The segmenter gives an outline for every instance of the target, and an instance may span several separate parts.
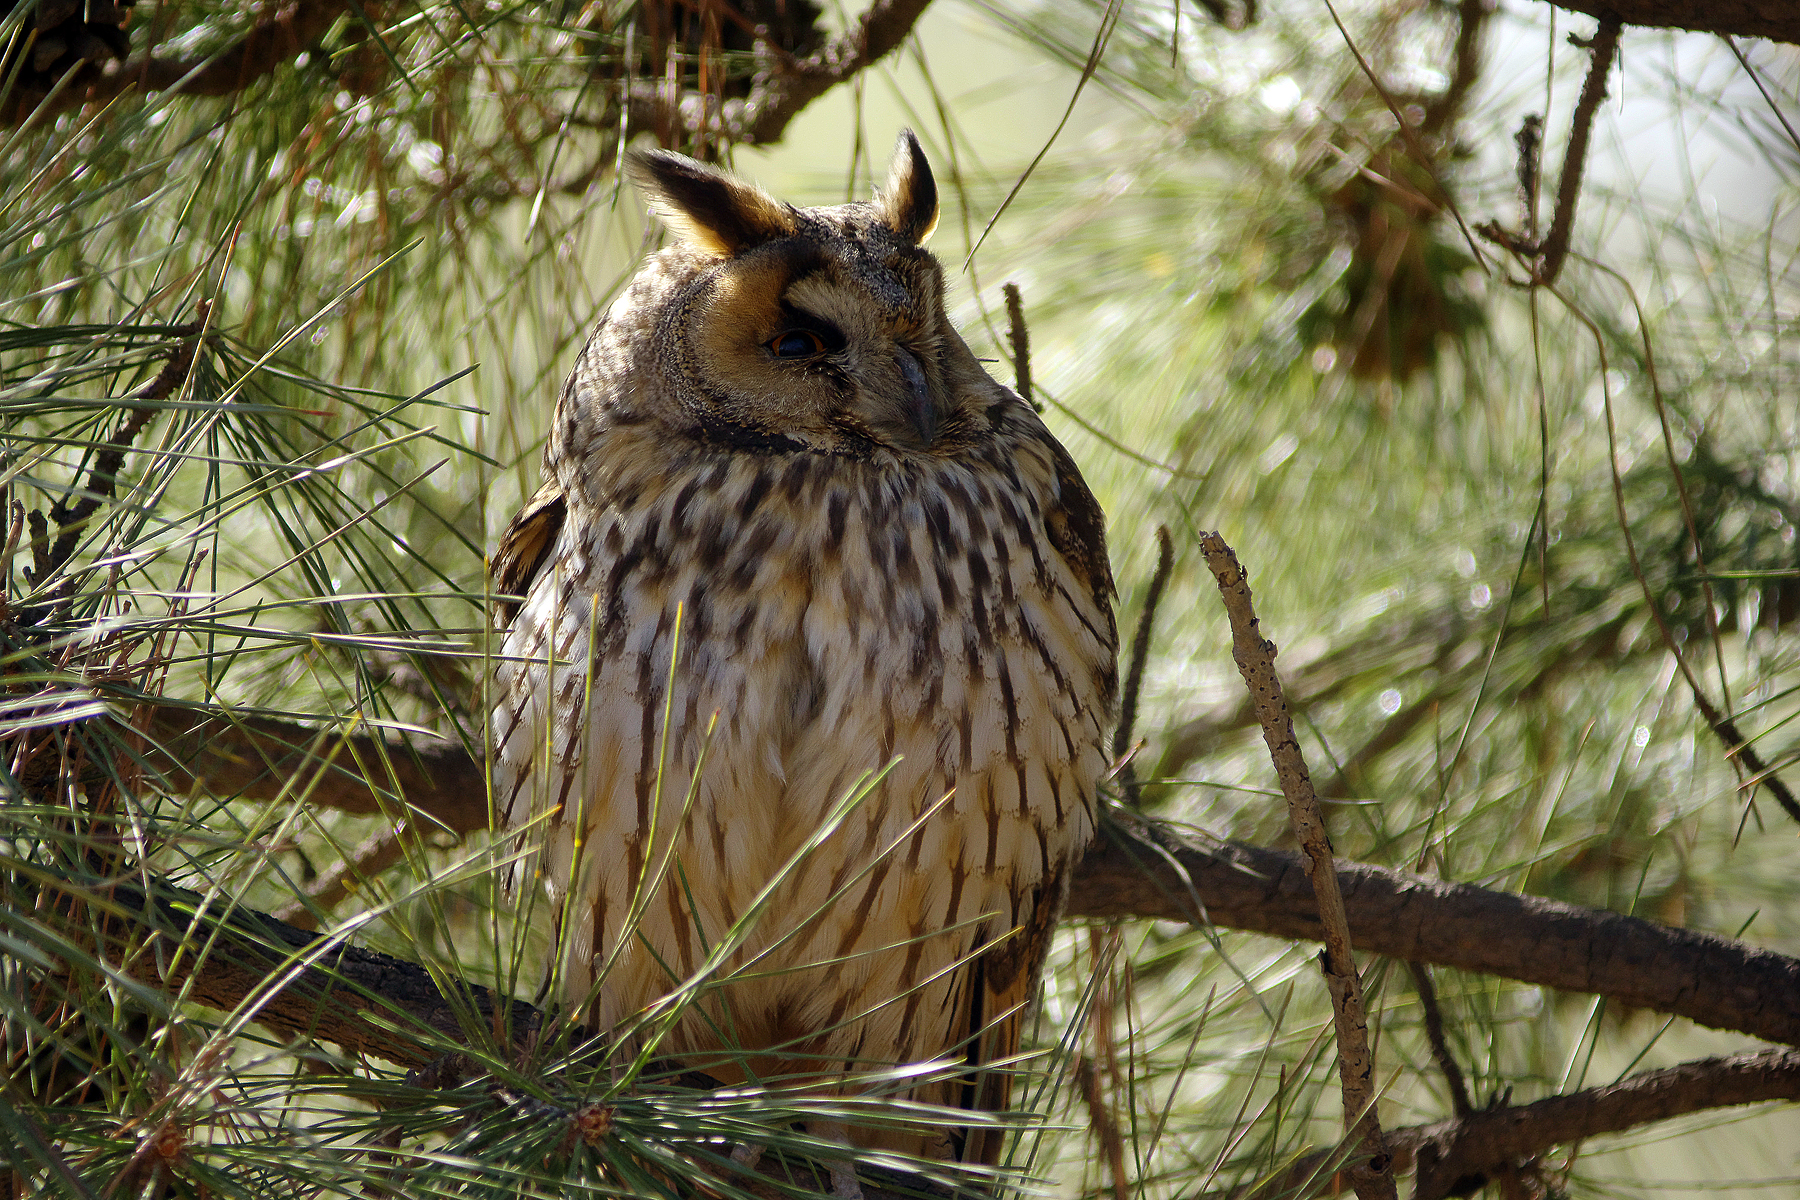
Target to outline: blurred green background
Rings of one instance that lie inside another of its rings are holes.
[[[1124,630],[1135,623],[1166,524],[1177,560],[1155,627],[1135,758],[1149,812],[1215,836],[1286,845],[1286,818],[1228,652],[1229,636],[1194,535],[1219,529],[1249,569],[1341,855],[1711,931],[1800,955],[1795,824],[1725,759],[1658,630],[1653,602],[1705,690],[1784,776],[1800,779],[1800,549],[1800,142],[1800,52],[1774,44],[1629,28],[1595,131],[1568,263],[1552,292],[1497,245],[1459,230],[1493,220],[1523,236],[1514,137],[1527,113],[1544,115],[1542,229],[1588,57],[1563,39],[1594,24],[1541,4],[1386,2],[1290,4],[1216,14],[1190,4],[935,0],[901,50],[803,109],[776,146],[727,148],[725,161],[795,204],[867,198],[902,124],[921,134],[946,198],[936,239],[964,336],[1010,382],[1001,284],[1021,286],[1041,401],[1106,508]],[[283,804],[191,793],[143,776],[128,734],[142,698],[481,744],[486,550],[531,490],[554,397],[586,333],[659,235],[613,169],[628,116],[617,95],[645,55],[642,5],[374,5],[342,17],[281,69],[226,97],[130,96],[0,130],[0,397],[9,542],[6,706],[9,905],[29,911],[33,872],[116,842],[183,887],[352,931],[357,940],[529,993],[484,843],[428,832],[346,895],[305,893],[385,823],[309,808],[303,777]],[[1063,933],[1039,1030],[1097,1063],[1125,1131],[1131,1195],[1186,1197],[1254,1180],[1337,1135],[1338,1103],[1326,1004],[1308,945],[1145,923]],[[117,1132],[192,1084],[208,1139],[293,1159],[257,1187],[307,1194],[380,1128],[378,1064],[327,1100],[297,1083],[306,1054],[234,1029],[229,1069],[197,1085],[193,1049],[217,1016],[179,1008],[139,1029],[116,982],[69,985],[58,1021],[112,1011],[106,1038],[172,1064],[161,1083],[62,1047],[106,1088],[77,1102],[21,1081],[71,1027],[45,1019],[36,927],[19,917],[6,982],[11,1107],[62,1120],[98,1181],[131,1178]],[[1479,1105],[1507,1093],[1515,1103],[1742,1046],[1744,1039],[1509,981],[1437,972],[1449,1036]],[[1564,1196],[1800,1195],[1800,1111],[1778,1105],[1705,1114],[1562,1150],[1542,1165],[1545,1185]],[[180,393],[156,399],[111,496],[47,576],[27,513],[75,503],[92,458],[201,296],[218,337]],[[1450,1115],[1405,965],[1370,962],[1388,1126]],[[1113,1192],[1077,1089],[1046,1087],[1050,1126],[1019,1149],[1055,1195]],[[206,4],[137,8],[133,32],[197,59],[241,34],[249,14]],[[0,22],[14,101],[57,74],[24,52],[30,5]],[[169,1186],[244,1195],[242,1168],[222,1149]],[[755,66],[741,50],[717,57],[735,88]],[[1615,504],[1614,473],[1643,576],[1634,573]]]

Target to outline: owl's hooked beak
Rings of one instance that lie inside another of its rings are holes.
[[[896,347],[895,352],[896,361],[907,390],[907,414],[925,446],[930,446],[935,438],[938,422],[935,406],[922,365],[910,351]]]

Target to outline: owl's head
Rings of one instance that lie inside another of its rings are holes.
[[[944,451],[971,427],[975,412],[1006,394],[983,370],[944,316],[942,269],[922,245],[938,221],[937,187],[917,139],[907,130],[899,140],[886,185],[871,202],[802,209],[781,203],[748,182],[678,154],[658,150],[630,156],[631,174],[679,242],[663,252],[654,268],[671,286],[663,292],[653,335],[671,409],[658,415],[709,441],[746,448],[797,449],[866,456],[884,448],[898,453]]]

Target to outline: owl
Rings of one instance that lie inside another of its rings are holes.
[[[649,260],[592,331],[559,398],[538,491],[503,536],[491,567],[504,625],[492,716],[495,810],[529,847],[522,862],[556,916],[555,988],[565,1008],[625,1044],[644,1043],[726,1083],[781,1081],[850,1095],[871,1072],[928,1063],[904,1098],[950,1107],[1004,1110],[1023,1021],[1075,864],[1092,834],[1116,691],[1114,596],[1100,509],[1075,464],[1030,406],[987,374],[945,315],[943,269],[922,246],[938,219],[937,185],[912,133],[901,136],[886,185],[872,202],[797,209],[718,169],[661,150],[632,156],[629,169],[674,238]],[[994,1128],[946,1124],[847,1130],[848,1141],[926,1156],[992,1164],[1000,1152]]]

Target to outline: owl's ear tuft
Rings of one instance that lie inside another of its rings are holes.
[[[713,167],[667,150],[629,153],[626,167],[655,212],[685,242],[713,256],[727,257],[795,232],[796,224],[791,210],[757,187]]]
[[[898,234],[915,244],[922,244],[936,227],[939,213],[938,193],[934,178],[919,141],[910,129],[903,129],[898,139],[886,186],[882,189],[877,202],[886,223]]]

